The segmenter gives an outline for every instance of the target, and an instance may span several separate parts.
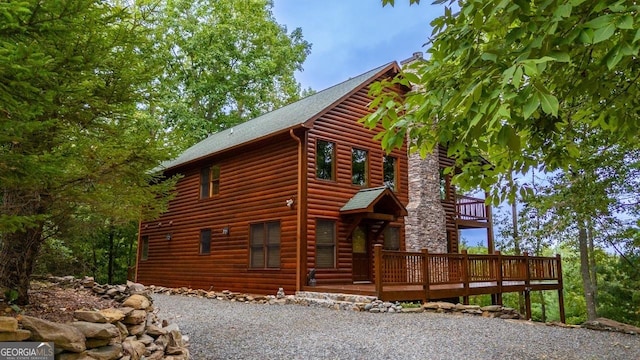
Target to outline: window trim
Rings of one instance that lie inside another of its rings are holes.
[[[337,178],[336,170],[337,170],[336,166],[337,160],[337,146],[336,142],[320,139],[316,139],[315,158],[315,176],[317,180],[326,181],[330,181],[335,182]],[[318,154],[319,154],[318,147],[321,142],[329,144],[332,144],[333,147],[331,155],[332,156],[331,161],[331,174],[330,178],[324,178],[319,176],[319,170],[318,163],[319,159]]]
[[[211,228],[206,228],[204,229],[200,229],[199,246],[199,255],[210,255],[211,253],[212,237],[213,233]],[[209,232],[208,241],[209,249],[207,252],[203,252],[203,236],[205,232]]]
[[[143,235],[145,236],[141,236],[141,244],[140,261],[144,261],[148,260],[149,246],[149,235]]]
[[[337,241],[338,236],[337,233],[337,221],[334,219],[320,218],[316,218],[315,225],[315,265],[316,269],[329,270],[333,269],[337,269],[338,265],[338,261],[337,260],[338,256],[337,251],[338,250]],[[333,229],[333,244],[322,244],[321,248],[332,248],[333,260],[333,267],[318,267],[318,231],[320,222],[324,222],[332,225]]]
[[[281,252],[282,244],[282,224],[280,220],[270,220],[266,221],[249,223],[248,252],[249,257],[248,260],[248,270],[278,270],[281,268],[282,260]],[[252,228],[257,225],[262,225],[264,238],[260,247],[263,253],[263,263],[262,267],[254,267],[252,261],[254,248],[259,248],[253,245],[252,240],[253,233]],[[277,245],[269,243],[268,232],[268,224],[278,224],[278,233],[279,233]],[[277,248],[278,252],[278,265],[276,266],[269,267],[269,255],[273,248]]]
[[[355,147],[352,147],[351,152],[351,185],[356,186],[362,188],[368,187],[369,183],[370,176],[369,163],[370,163],[369,158],[369,152],[368,150]],[[365,157],[364,164],[364,184],[354,183],[354,156],[357,151],[364,152]]]
[[[200,199],[207,199],[212,198],[220,194],[220,176],[221,170],[219,165],[214,164],[200,168],[200,189],[199,193]],[[205,192],[205,180],[206,182],[206,195]],[[216,178],[213,174],[217,174]]]
[[[395,192],[399,191],[399,184],[398,180],[399,168],[399,158],[395,156],[385,154],[384,156],[383,154],[383,165],[382,163],[383,171],[383,182],[386,187],[387,183],[385,181],[385,163],[387,158],[395,159],[394,160],[393,168],[394,174],[393,186],[391,189]]]

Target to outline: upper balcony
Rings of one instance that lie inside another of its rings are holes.
[[[477,198],[465,195],[456,195],[456,201],[455,205],[456,211],[456,221],[460,229],[461,228],[485,228],[490,226],[491,222],[491,210],[490,206],[485,204],[485,199]]]

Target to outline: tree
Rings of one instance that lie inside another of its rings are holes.
[[[512,192],[498,185],[511,170],[523,175],[536,166],[547,172],[569,168],[581,154],[576,132],[587,130],[599,134],[611,144],[622,143],[635,144],[640,124],[640,64],[637,60],[640,43],[638,19],[639,5],[634,2],[615,1],[551,0],[543,2],[495,0],[458,1],[459,12],[445,6],[444,15],[432,21],[433,30],[427,61],[416,63],[399,77],[372,88],[375,99],[371,106],[380,108],[364,120],[370,127],[380,122],[386,130],[381,136],[383,145],[388,149],[399,146],[408,134],[412,150],[426,154],[439,144],[446,144],[462,171],[455,179],[459,184],[478,185],[490,190],[499,201]],[[411,92],[403,99],[389,89],[392,83],[417,84],[421,90]],[[487,159],[491,167],[477,160],[480,154]],[[383,0],[383,4],[393,4],[394,0]],[[439,0],[438,4],[454,2]]]
[[[28,303],[29,280],[37,256],[45,240],[56,236],[74,224],[85,220],[88,215],[111,219],[116,222],[149,216],[162,210],[173,181],[159,182],[151,170],[167,157],[161,124],[142,111],[155,96],[152,87],[153,80],[159,77],[161,68],[149,60],[153,46],[147,24],[153,15],[153,8],[126,2],[126,6],[117,1],[69,0],[43,2],[33,0],[0,3],[0,178],[0,286],[18,291],[18,304]]]
[[[298,99],[301,88],[294,77],[294,71],[299,70],[310,50],[310,44],[303,40],[299,27],[289,34],[286,28],[276,22],[271,12],[272,0],[243,1],[239,0],[165,0],[161,7],[164,14],[156,29],[157,53],[167,65],[158,83],[164,90],[161,103],[156,104],[168,127],[177,137],[178,146],[185,148],[215,132],[255,117]]]

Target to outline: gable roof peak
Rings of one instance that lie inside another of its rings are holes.
[[[220,131],[211,135],[187,149],[176,158],[161,164],[160,169],[167,170],[188,164],[202,159],[208,156],[277,134],[288,131],[295,128],[306,127],[308,122],[314,120],[336,105],[346,97],[365,86],[379,76],[390,70],[400,71],[398,64],[394,61],[373,69],[285,106],[269,112],[250,120]]]

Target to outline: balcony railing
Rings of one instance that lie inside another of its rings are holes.
[[[486,222],[489,220],[488,215],[489,211],[484,199],[481,199],[463,195],[456,195],[456,214],[458,219],[463,220],[477,221]]]

